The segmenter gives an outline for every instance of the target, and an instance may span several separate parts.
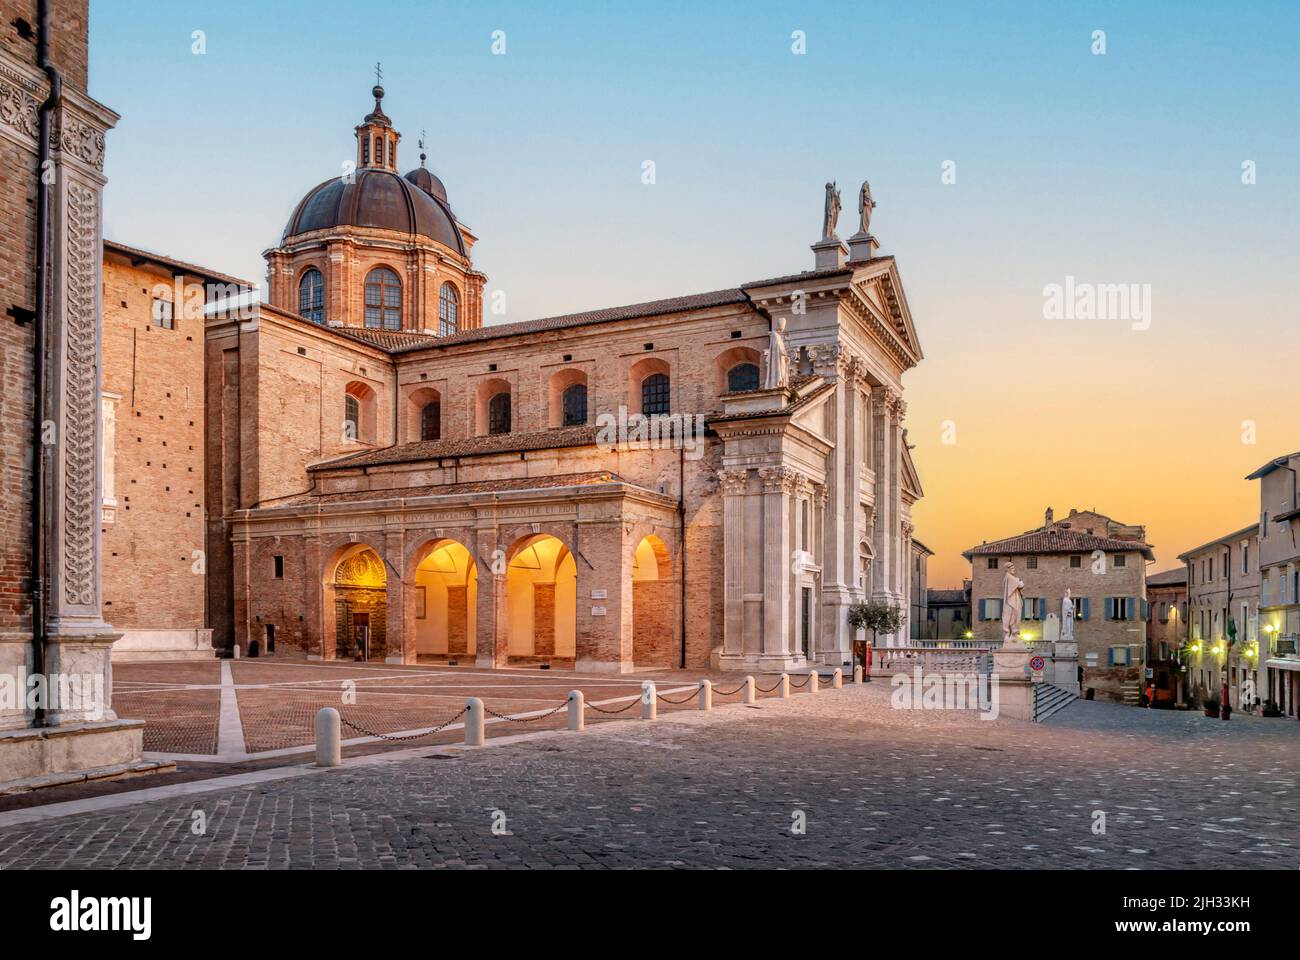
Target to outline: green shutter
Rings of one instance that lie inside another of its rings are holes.
[[[1115,612],[1115,605],[1113,597],[1105,597],[1105,620],[1113,620]]]
[[[978,602],[978,620],[983,621],[987,620],[986,611],[986,600],[981,598]]]
[[[1081,619],[1087,622],[1090,618],[1090,598],[1085,597],[1081,598],[1077,602],[1081,603]]]
[[[1128,615],[1127,619],[1132,620],[1137,620],[1139,609],[1136,597],[1129,597],[1127,600],[1127,611]]]

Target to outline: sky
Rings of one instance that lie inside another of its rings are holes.
[[[1044,509],[1092,508],[1146,529],[1161,571],[1178,564],[1177,554],[1257,519],[1258,486],[1243,477],[1272,457],[1300,449],[1300,318],[1297,311],[1300,132],[1300,3],[648,3],[510,3],[91,0],[91,94],[123,116],[108,140],[105,236],[262,283],[262,251],[276,244],[299,197],[354,156],[353,128],[370,108],[375,62],[383,62],[384,108],[402,135],[399,166],[417,166],[420,130],[458,218],[479,236],[474,263],[506,297],[506,322],[703,291],[810,268],[821,221],[824,181],[836,179],[846,200],[840,236],[854,232],[856,185],[869,178],[877,206],[871,225],[884,253],[895,255],[926,359],[904,377],[909,437],[926,496],[915,508],[916,537],[932,549],[930,585],[955,586],[970,572],[961,550],[1041,525]],[[1080,298],[1099,285],[1122,285],[1133,293],[1128,311],[1051,310],[1050,286],[1070,283]]]

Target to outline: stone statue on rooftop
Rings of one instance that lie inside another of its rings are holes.
[[[784,337],[786,318],[780,317],[775,319],[769,333],[769,345],[764,354],[765,370],[764,389],[780,389],[789,385],[789,356]]]
[[[873,199],[868,181],[864,180],[861,186],[859,194],[858,209],[860,216],[860,224],[859,233],[864,236],[870,234],[869,227],[873,209],[876,205]]]
[[[836,183],[832,181],[825,184],[825,202],[824,211],[823,240],[837,239],[836,229],[841,209],[841,196]]]

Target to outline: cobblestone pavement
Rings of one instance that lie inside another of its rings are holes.
[[[0,829],[0,868],[167,867],[337,868],[504,867],[901,867],[1088,868],[1248,867],[1297,868],[1300,838],[1294,827],[1300,807],[1300,723],[1235,716],[1227,723],[1194,715],[1078,701],[1044,725],[978,720],[970,713],[890,710],[886,683],[702,713],[675,712],[652,722],[605,723],[580,734],[559,732],[505,742],[477,751],[432,748],[419,759],[387,760],[278,781]],[[205,835],[191,833],[195,810],[207,818]],[[1093,832],[1098,810],[1105,814],[1105,833]],[[806,817],[806,834],[791,830]]]

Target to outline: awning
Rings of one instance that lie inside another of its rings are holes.
[[[1290,659],[1270,659],[1265,662],[1265,666],[1271,669],[1279,670],[1300,671],[1300,660]]]

